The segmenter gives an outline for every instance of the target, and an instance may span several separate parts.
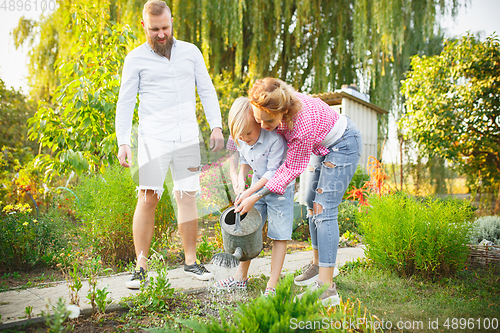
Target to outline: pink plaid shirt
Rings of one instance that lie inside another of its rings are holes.
[[[339,118],[339,114],[320,99],[299,93],[295,93],[302,103],[302,109],[294,118],[294,125],[291,132],[287,125],[282,122],[278,127],[277,131],[284,136],[287,141],[288,148],[286,160],[278,169],[271,180],[269,180],[265,186],[272,192],[280,194],[284,194],[287,185],[301,174],[306,168],[310,159],[311,153],[322,156],[328,154],[329,150],[321,144],[321,143]]]
[[[231,135],[230,134],[226,145],[226,149],[230,151],[237,151],[237,147],[236,144],[233,139]]]
[[[279,167],[272,178],[265,185],[270,191],[281,195],[285,193],[286,186],[304,171],[308,164],[312,153],[316,155],[324,156],[329,152],[328,148],[321,145],[321,143],[339,118],[339,114],[320,99],[296,92],[296,95],[302,103],[302,109],[294,118],[294,126],[291,132],[286,124],[282,122],[277,128],[277,132],[285,137],[287,141],[288,150],[285,162]],[[232,150],[236,150],[235,142],[230,137],[227,143],[227,149]]]

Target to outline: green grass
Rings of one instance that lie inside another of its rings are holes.
[[[370,265],[363,267],[358,266],[334,279],[337,283],[337,289],[343,300],[349,299],[354,300],[359,299],[362,305],[366,306],[370,312],[386,322],[390,321],[395,327],[399,321],[408,322],[422,322],[426,331],[429,329],[429,321],[434,321],[439,318],[439,331],[460,331],[460,324],[455,330],[451,327],[453,318],[475,318],[475,328],[478,324],[477,319],[496,318],[500,321],[500,312],[498,306],[500,302],[500,272],[499,268],[493,269],[478,268],[460,271],[452,277],[439,280],[434,282],[415,277],[403,278],[393,272]],[[444,325],[447,319],[450,325],[448,329]],[[465,331],[478,331],[474,329]]]

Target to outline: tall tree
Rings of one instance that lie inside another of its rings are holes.
[[[416,141],[422,151],[430,155],[434,154],[453,162],[460,172],[468,176],[470,180],[480,179],[485,187],[500,185],[500,44],[497,36],[490,36],[483,43],[469,33],[458,40],[447,42],[442,53],[433,57],[417,56],[412,58],[411,69],[402,85],[402,92],[406,99],[407,114],[400,124],[408,137]],[[500,213],[500,189],[496,205],[496,211]]]
[[[28,67],[29,71],[28,80],[31,99],[50,103],[60,83],[60,75],[57,71],[57,63],[68,60],[71,56],[72,48],[75,44],[80,43],[80,36],[73,30],[68,28],[73,22],[75,18],[69,17],[74,11],[74,1],[66,0],[56,0],[57,4],[55,11],[47,15],[43,15],[37,20],[20,17],[17,27],[10,31],[17,49],[24,46],[29,47],[28,58]],[[99,20],[113,23],[130,22],[132,31],[138,32],[140,27],[139,13],[143,4],[142,0],[97,0],[93,1],[83,0],[77,2],[81,6],[94,5],[103,9],[103,15]]]
[[[115,154],[116,144],[114,122],[115,109],[120,85],[118,73],[123,64],[128,43],[135,38],[127,27],[113,23],[108,18],[109,13],[106,8],[89,3],[77,2],[71,6],[66,18],[66,25],[78,37],[78,41],[71,44],[70,54],[65,60],[60,59],[56,61],[57,73],[60,81],[54,93],[55,103],[40,103],[37,112],[28,122],[30,138],[39,141],[41,145],[52,150],[52,155],[38,156],[37,164],[46,170],[45,178],[49,179],[55,175],[72,170],[80,172],[102,170],[116,159]]]
[[[34,115],[36,108],[33,102],[29,101],[22,93],[13,88],[9,89],[6,87],[4,81],[0,78],[0,131],[2,135],[0,138],[0,148],[3,152],[6,149],[13,151],[16,158],[23,162],[26,155],[35,155],[38,148],[36,144],[28,139],[28,130],[27,123],[28,119]]]

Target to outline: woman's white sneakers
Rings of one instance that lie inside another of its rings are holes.
[[[324,283],[320,280],[318,280],[319,274],[319,266],[310,263],[302,268],[302,274],[298,275],[294,280],[294,283],[299,286],[310,286],[306,291],[298,295],[294,299],[294,301],[300,300],[304,296],[306,292],[311,292],[316,290],[322,287]],[[340,298],[336,290],[336,284],[334,283],[321,294],[319,298],[324,306],[335,306],[340,304]],[[339,276],[339,271],[336,266],[334,269],[333,277]]]
[[[319,267],[318,265],[314,265],[310,263],[308,264],[302,268],[302,274],[298,275],[294,280],[294,283],[299,286],[306,286],[310,285],[316,281],[318,279],[319,275]],[[333,277],[335,277],[339,275],[339,271],[336,266],[334,269]]]
[[[319,298],[324,306],[335,306],[340,304],[340,298],[336,290],[336,284],[332,282],[332,285],[321,294]],[[294,301],[298,301],[303,298],[303,297],[308,291],[309,293],[321,288],[325,284],[320,280],[316,280],[306,291],[298,295],[294,299]]]

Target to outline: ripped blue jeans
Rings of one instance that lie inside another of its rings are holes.
[[[305,197],[308,209],[313,211],[313,215],[308,216],[312,247],[318,250],[320,267],[335,267],[339,240],[338,215],[338,208],[349,184],[356,170],[361,155],[362,145],[362,137],[358,128],[348,117],[348,124],[343,136],[329,147],[329,153],[324,156],[312,155],[306,171],[307,187]]]

